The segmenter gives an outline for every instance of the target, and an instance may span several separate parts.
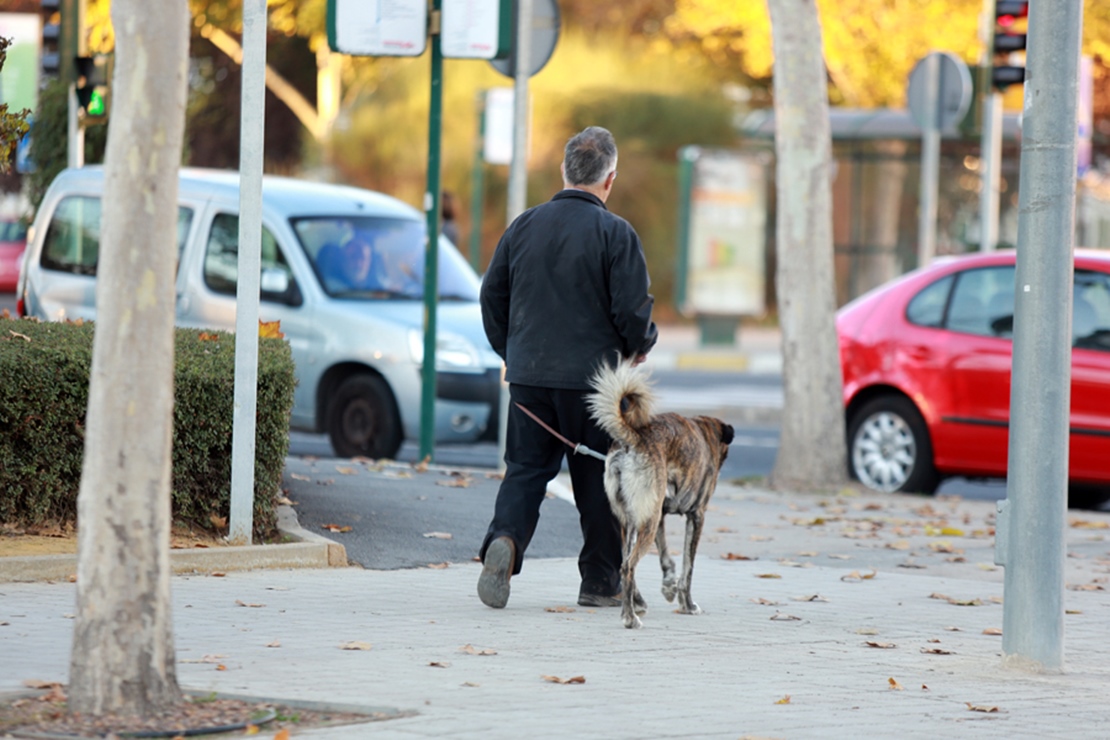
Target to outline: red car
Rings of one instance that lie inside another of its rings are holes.
[[[20,264],[26,245],[27,225],[20,221],[0,221],[0,292],[10,293],[15,291],[20,269]]]
[[[842,307],[837,317],[848,430],[850,473],[871,489],[933,493],[945,477],[999,478],[1007,475],[1011,361],[1016,253],[1009,250],[944,258],[879,287]],[[1070,504],[1091,506],[1110,499],[1110,251],[1075,250],[1069,464]]]

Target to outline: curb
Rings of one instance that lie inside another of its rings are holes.
[[[278,507],[278,529],[286,537],[294,541],[280,544],[239,546],[179,550],[170,550],[171,572],[176,575],[266,569],[347,567],[348,563],[344,546],[301,528],[292,507],[283,505]],[[0,582],[68,581],[76,578],[77,558],[75,554],[37,556],[14,556],[0,558]]]

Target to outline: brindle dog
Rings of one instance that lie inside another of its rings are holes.
[[[639,628],[643,625],[637,614],[647,610],[635,584],[635,567],[655,541],[663,573],[662,592],[667,601],[673,601],[677,593],[680,613],[695,614],[702,612],[690,595],[693,564],[706,510],[734,434],[732,426],[716,418],[703,416],[692,418],[673,413],[654,414],[652,389],[645,375],[624,360],[615,369],[604,365],[589,381],[595,392],[587,396],[592,416],[614,440],[606,459],[604,485],[613,511],[622,528],[623,543],[621,615],[625,628]],[[680,514],[686,517],[685,539],[681,578],[676,580],[675,564],[668,551],[663,524],[663,514]]]

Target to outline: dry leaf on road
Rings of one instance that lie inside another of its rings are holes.
[[[785,695],[774,703],[777,705],[783,705],[791,703],[791,695]]]
[[[240,600],[236,600],[235,604],[242,607],[259,608],[265,607],[265,604],[257,603],[252,603],[244,602]]]
[[[801,621],[801,618],[797,616],[782,613],[777,611],[770,619],[773,621]]]
[[[352,527],[348,525],[326,524],[320,526],[327,531],[337,533],[343,533],[352,531]]]
[[[945,655],[951,655],[956,654],[952,651],[940,648],[926,648],[924,647],[920,649],[920,652],[924,654]]]
[[[969,710],[972,711],[990,713],[995,713],[1000,711],[997,706],[977,705],[967,702],[965,702]]]
[[[755,575],[757,578],[766,579],[780,579],[783,577],[779,574],[775,573],[763,573]]]
[[[721,555],[721,559],[733,561],[747,561],[758,560],[758,557],[745,555],[736,553],[729,552]]]
[[[889,688],[893,690],[901,691],[905,688],[894,678],[892,677],[888,679]]]
[[[291,473],[291,478],[295,480],[304,481],[310,481],[312,477],[297,473]]]
[[[875,641],[872,640],[862,643],[866,646],[874,648],[885,649],[892,649],[897,647],[895,643]]]
[[[583,684],[587,681],[584,676],[577,676],[566,679],[551,675],[544,675],[540,677],[546,681],[559,684]]]
[[[424,538],[431,538],[449,540],[453,538],[452,534],[443,532],[434,531],[422,534]]]
[[[858,571],[854,571],[841,577],[840,580],[846,582],[860,582],[873,579],[877,576],[877,570],[873,570],[869,573],[862,574]]]
[[[491,649],[479,649],[470,644],[460,647],[458,651],[472,655],[489,656],[496,655],[498,651]]]
[[[372,649],[372,644],[361,641],[351,641],[340,644],[339,648],[343,650],[368,651]]]
[[[1002,635],[1002,628],[995,628],[987,628],[982,631],[982,634],[987,635],[998,636]]]
[[[558,613],[571,613],[576,611],[576,609],[572,607],[559,605],[561,606],[545,607],[545,612]]]

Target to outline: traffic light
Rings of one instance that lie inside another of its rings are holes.
[[[96,122],[107,117],[110,99],[110,89],[113,61],[112,55],[102,55],[75,58],[76,94],[79,106],[83,112],[85,122]]]
[[[992,61],[991,82],[994,87],[1001,91],[1011,85],[1024,83],[1025,67],[1013,64],[1012,55],[1025,51],[1027,38],[1022,22],[1028,18],[1028,0],[995,0],[994,25],[992,40]]]
[[[61,52],[60,47],[62,34],[61,19],[61,0],[41,0],[42,27],[41,68],[44,77],[59,77],[61,65]]]

